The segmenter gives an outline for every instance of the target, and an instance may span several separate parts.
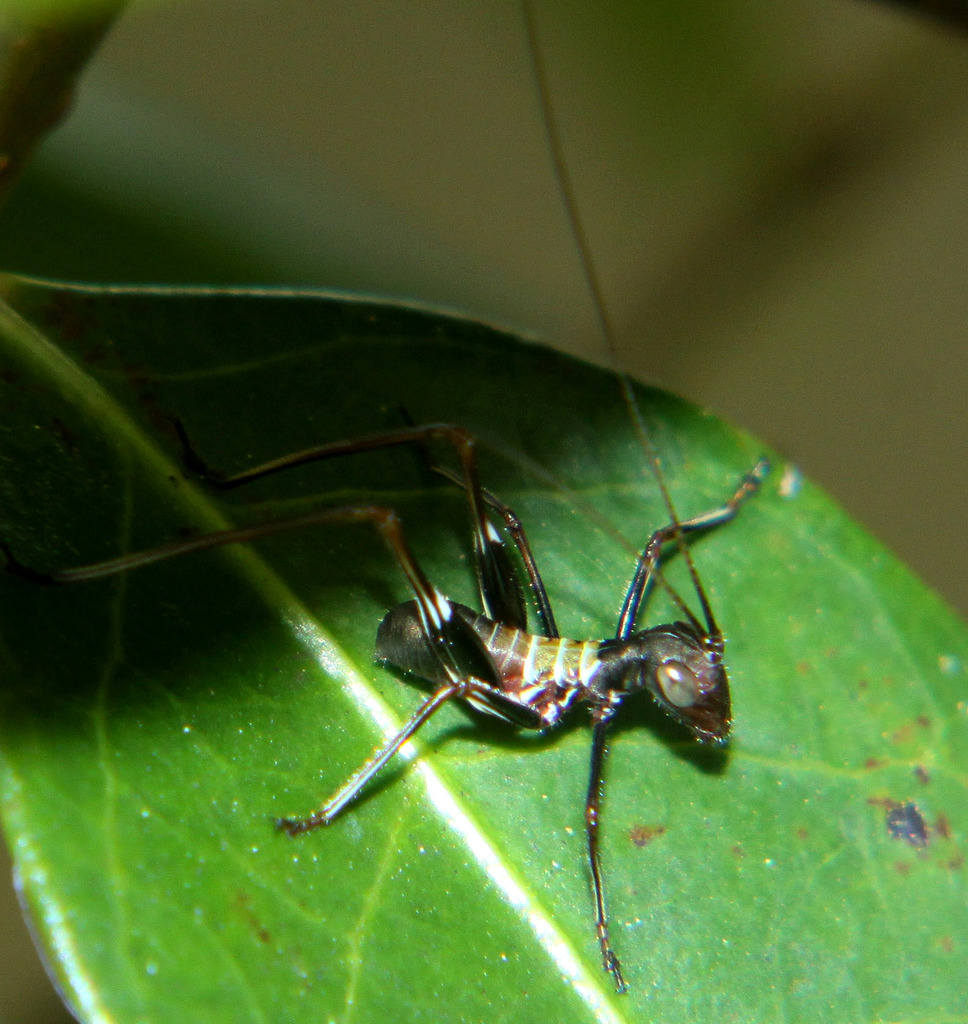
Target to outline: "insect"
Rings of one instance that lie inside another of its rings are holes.
[[[559,726],[572,709],[587,708],[592,724],[591,760],[585,805],[588,858],[594,893],[595,923],[603,964],[620,992],[627,988],[621,965],[610,941],[599,837],[607,734],[626,698],[643,691],[701,742],[722,743],[728,738],[731,721],[729,688],[723,657],[724,640],[686,546],[687,538],[729,522],[761,483],[769,467],[763,459],[746,474],[725,503],[680,522],[665,487],[658,461],[643,426],[647,457],[667,507],[669,521],[651,534],[637,559],[612,637],[580,641],[561,637],[530,543],[514,511],[481,485],[475,437],[459,426],[441,423],[411,427],[317,446],[272,461],[235,476],[223,476],[204,463],[180,427],[184,459],[190,468],[217,488],[230,489],[304,464],[405,445],[447,444],[455,451],[460,472],[434,467],[464,491],[469,510],[482,612],[452,601],[433,585],[411,552],[397,512],[377,504],[346,504],[284,519],[199,536],[92,565],[45,574],[21,563],[7,545],[0,542],[8,572],[36,583],[65,584],[98,579],[190,553],[266,537],[282,531],[336,522],[369,522],[378,531],[407,580],[414,597],[388,612],[377,631],[377,656],[433,685],[433,690],[398,733],[357,770],[321,807],[303,817],[279,819],[278,827],[293,836],[330,824],[400,749],[442,706],[457,698],[520,729],[549,730]],[[663,559],[673,545],[686,560],[699,603],[698,616],[677,598],[683,619],[640,629],[640,615],[651,587],[662,580]],[[570,198],[566,200],[606,338],[611,339],[594,273]],[[529,632],[527,593],[534,606],[539,628]],[[626,383],[630,413],[638,416]]]
[[[637,561],[612,638],[578,641],[561,637],[527,534],[514,512],[480,484],[474,436],[458,425],[432,424],[315,446],[227,478],[207,466],[196,453],[179,423],[185,462],[216,488],[230,489],[303,464],[382,448],[444,441],[457,451],[461,472],[434,467],[465,490],[470,513],[474,556],[483,614],[447,598],[426,576],[408,546],[398,514],[392,508],[371,504],[343,505],[245,527],[214,532],[78,568],[42,573],[20,562],[5,542],[0,541],[8,572],[36,584],[69,584],[103,578],[174,557],[329,522],[372,522],[409,582],[414,597],[388,612],[377,630],[376,657],[429,682],[436,687],[400,731],[365,763],[318,809],[304,817],[279,819],[278,827],[293,836],[331,823],[416,731],[450,700],[459,699],[520,729],[549,730],[560,725],[571,708],[586,706],[594,728],[585,811],[589,865],[593,882],[596,929],[604,965],[620,992],[628,987],[609,937],[599,837],[607,733],[625,698],[643,691],[702,743],[724,743],[731,726],[729,685],[723,659],[724,640],[683,538],[728,523],[760,484],[769,468],[765,459],[758,461],[723,505],[684,521],[676,519],[653,532]],[[682,546],[699,599],[701,618],[677,598],[684,620],[638,629],[642,602],[660,573],[664,550],[673,542]],[[530,633],[524,589],[504,540],[510,536],[523,564],[540,628]]]

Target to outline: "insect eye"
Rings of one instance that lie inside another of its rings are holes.
[[[679,708],[691,707],[699,700],[701,693],[699,682],[694,672],[682,662],[672,660],[661,663],[656,671],[657,682],[662,697],[673,706]]]

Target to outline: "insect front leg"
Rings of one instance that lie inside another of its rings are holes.
[[[744,475],[732,497],[722,505],[710,511],[681,522],[674,522],[655,531],[638,560],[635,573],[626,595],[616,628],[616,638],[627,639],[635,629],[637,614],[644,595],[648,592],[660,564],[664,546],[679,537],[715,528],[732,520],[743,503],[755,494],[770,470],[769,460],[762,456],[748,473]],[[714,628],[714,619],[704,592],[697,580],[697,590],[707,624],[712,632]],[[698,625],[689,609],[679,602],[685,614],[694,624]]]

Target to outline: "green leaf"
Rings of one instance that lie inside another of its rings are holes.
[[[736,729],[728,753],[700,749],[644,702],[624,709],[612,741],[603,831],[613,939],[632,989],[617,997],[599,963],[582,827],[590,733],[581,712],[551,736],[526,735],[448,707],[419,734],[416,761],[397,760],[332,827],[291,840],[273,830],[274,816],[306,813],[334,790],[419,703],[419,688],[371,660],[376,626],[387,609],[410,596],[402,576],[370,527],[336,525],[156,565],[98,582],[54,589],[0,577],[2,799],[5,826],[35,930],[64,992],[83,1020],[338,1021],[950,1021],[968,1016],[963,971],[968,935],[964,857],[968,743],[965,631],[941,603],[791,467],[781,465],[735,521],[695,542],[694,555],[727,638]],[[477,324],[400,306],[318,295],[74,289],[2,279],[0,532],[17,556],[40,570],[90,562],[201,530],[345,502],[376,501],[398,508],[419,562],[450,597],[476,605],[463,493],[428,473],[417,452],[385,451],[314,465],[214,498],[181,471],[168,416],[180,416],[202,456],[227,471],[320,442],[398,427],[404,419],[458,421],[480,436],[483,481],[522,515],[565,635],[604,637],[612,631],[638,548],[666,517],[636,431],[612,375]],[[641,389],[636,400],[651,426],[679,515],[695,515],[722,503],[761,451],[753,441],[672,397]],[[917,846],[887,819],[910,801],[928,825],[927,845]],[[647,609],[650,624],[679,615],[660,591]],[[668,575],[691,600],[681,557]]]

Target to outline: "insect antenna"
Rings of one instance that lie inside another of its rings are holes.
[[[522,0],[522,4],[531,68],[541,111],[541,120],[553,168],[555,181],[585,280],[589,289],[595,316],[620,386],[621,394],[649,463],[668,515],[681,553],[685,560],[691,581],[699,600],[708,636],[718,638],[721,634],[685,539],[685,535],[666,483],[652,435],[637,403],[629,376],[622,367],[613,326],[608,312],[600,277],[596,269],[576,196],[573,179],[569,171],[551,96],[547,71],[539,44],[537,22],[531,0]],[[675,602],[695,626],[696,618],[660,572],[659,577]]]

